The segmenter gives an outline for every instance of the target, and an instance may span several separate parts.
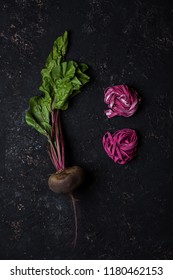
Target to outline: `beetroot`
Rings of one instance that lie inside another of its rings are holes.
[[[60,111],[68,109],[69,103],[69,99],[80,92],[81,88],[90,80],[89,76],[85,73],[88,67],[85,63],[78,63],[72,60],[68,61],[65,61],[65,56],[67,51],[68,41],[68,34],[66,30],[64,34],[56,39],[53,45],[53,49],[47,58],[45,66],[41,71],[42,79],[42,84],[39,89],[42,91],[42,94],[31,98],[29,102],[30,107],[25,116],[26,123],[36,129],[38,132],[47,137],[48,143],[48,151],[53,164],[56,170],[56,172],[49,177],[48,184],[50,189],[58,194],[62,193],[69,194],[72,201],[75,219],[75,232],[74,245],[76,244],[77,236],[77,220],[75,200],[73,196],[73,191],[81,185],[84,179],[84,172],[82,168],[78,166],[69,167],[65,167],[65,158],[64,141],[61,127],[60,116]]]
[[[53,192],[66,194],[70,194],[83,183],[84,179],[84,171],[81,167],[77,166],[72,166],[74,167],[69,167],[57,172],[53,174],[49,177],[48,182],[49,187]]]

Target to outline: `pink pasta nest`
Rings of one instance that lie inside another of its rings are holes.
[[[108,87],[104,92],[104,101],[107,105],[108,103],[108,108],[105,112],[108,118],[111,118],[115,116],[120,116],[129,117],[133,115],[136,111],[141,100],[141,99],[136,91],[126,85],[118,85],[116,86]]]
[[[130,128],[126,128],[124,129],[116,131],[112,136],[108,131],[103,137],[103,145],[106,152],[111,159],[115,162],[119,164],[125,164],[131,160],[136,154],[138,142],[138,138],[135,130],[129,129]]]

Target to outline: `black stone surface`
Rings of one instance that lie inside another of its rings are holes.
[[[173,44],[172,27],[172,1],[163,0],[111,0],[63,0],[1,0],[0,16],[0,156],[0,259],[173,259],[173,156],[172,151],[173,133],[172,49]],[[67,57],[90,65],[91,83],[85,87],[82,93],[73,99],[69,108],[62,116],[69,161],[69,165],[79,164],[86,169],[87,179],[85,185],[74,194],[79,199],[77,206],[79,228],[77,247],[73,249],[74,222],[70,197],[52,193],[47,187],[47,178],[54,170],[46,150],[46,139],[25,124],[24,117],[30,97],[39,93],[38,88],[41,82],[40,72],[51,49],[53,41],[65,31],[70,30],[70,48]],[[130,118],[115,118],[108,120],[104,113],[103,91],[107,86],[122,83],[130,85],[137,89],[142,99],[141,106],[135,115]],[[137,129],[140,137],[140,143],[137,157],[127,165],[120,166],[107,157],[102,146],[102,136],[108,131],[112,132],[126,127]]]

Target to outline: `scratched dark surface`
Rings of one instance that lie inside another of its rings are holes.
[[[70,0],[66,1],[48,0],[2,0],[0,6],[0,152],[0,259],[173,259],[173,155],[172,151],[173,135],[173,101],[172,78],[172,49],[173,45],[172,22],[173,8],[170,1],[152,0],[139,1],[114,0]],[[53,41],[65,31],[70,30],[70,47],[67,58],[88,63],[90,68],[91,81],[80,94],[72,100],[68,111],[63,113],[62,118],[69,165],[79,164],[86,169],[87,177],[85,185],[76,192],[78,220],[79,225],[77,247],[73,249],[74,222],[71,202],[69,197],[52,193],[47,187],[47,178],[54,170],[46,150],[46,139],[25,124],[24,117],[30,97],[39,93],[38,88],[41,83],[40,72],[51,49]],[[103,91],[107,86],[122,83],[130,85],[137,89],[143,101],[137,113],[131,118],[115,118],[108,120],[104,114]],[[106,156],[102,146],[102,136],[108,131],[112,132],[127,127],[136,129],[141,139],[137,157],[127,165],[119,166]]]

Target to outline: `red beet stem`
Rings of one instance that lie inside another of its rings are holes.
[[[52,124],[51,137],[49,141],[50,145],[49,150],[49,154],[52,161],[57,171],[63,170],[65,166],[65,160],[64,145],[64,141],[62,133],[60,118],[59,110],[53,110],[51,115],[52,119]]]

